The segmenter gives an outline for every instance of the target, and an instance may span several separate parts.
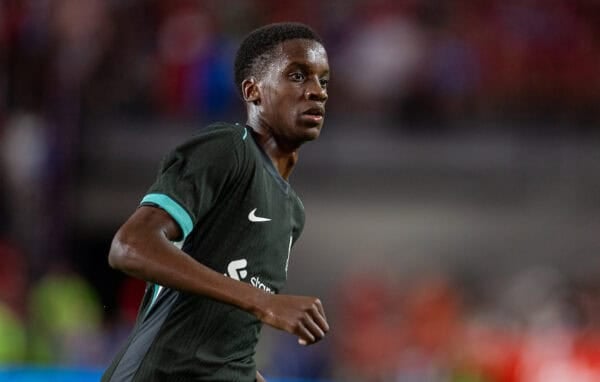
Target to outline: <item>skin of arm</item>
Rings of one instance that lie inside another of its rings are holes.
[[[246,283],[231,279],[205,266],[170,243],[181,237],[181,231],[177,223],[162,209],[141,205],[121,227],[113,238],[108,258],[110,266],[131,276],[155,283],[177,290],[202,295],[233,305],[254,315],[265,324],[298,336],[298,342],[303,345],[309,345],[322,339],[329,328],[320,300],[315,297],[269,294]]]

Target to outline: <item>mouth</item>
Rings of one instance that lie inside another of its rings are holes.
[[[325,112],[324,108],[320,106],[316,106],[309,109],[308,109],[302,113],[302,115],[305,119],[309,119],[311,122],[316,123],[321,123],[323,120]]]
[[[302,113],[303,115],[307,115],[311,116],[320,117],[322,118],[324,116],[325,112],[324,108],[321,106],[315,106],[317,107],[313,107],[307,110]]]

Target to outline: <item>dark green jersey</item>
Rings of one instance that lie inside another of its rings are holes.
[[[304,212],[301,202],[289,185],[279,174],[270,160],[254,140],[249,128],[222,123],[211,125],[201,133],[166,156],[161,165],[159,176],[142,201],[142,205],[156,206],[168,212],[179,225],[183,233],[183,251],[201,263],[229,277],[248,283],[269,293],[278,293],[286,281],[290,249],[301,233],[304,223]],[[256,372],[253,358],[261,324],[256,317],[235,307],[201,296],[150,285],[143,300],[135,327],[124,349],[118,355],[103,377],[104,381],[254,381]]]

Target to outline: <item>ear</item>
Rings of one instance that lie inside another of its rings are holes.
[[[251,77],[244,80],[241,85],[242,87],[242,94],[245,101],[253,103],[256,105],[260,104],[260,92],[258,84],[255,77]]]

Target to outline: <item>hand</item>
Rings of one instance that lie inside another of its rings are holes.
[[[322,339],[329,330],[329,326],[327,322],[321,301],[315,297],[264,294],[264,298],[261,302],[258,308],[257,316],[262,322],[278,329],[286,331],[299,337],[298,342],[302,345],[309,345],[317,342]]]

